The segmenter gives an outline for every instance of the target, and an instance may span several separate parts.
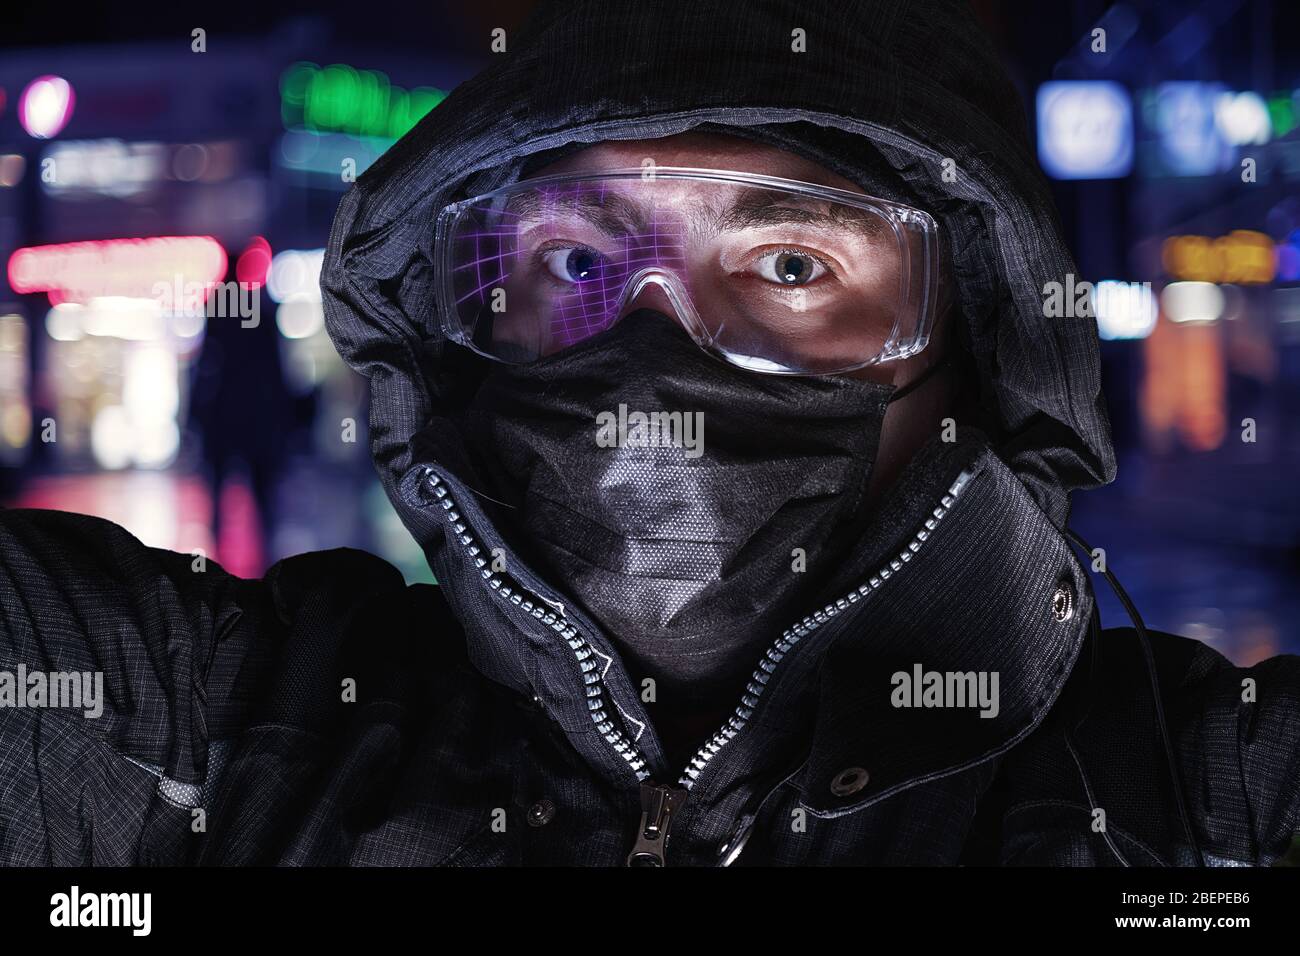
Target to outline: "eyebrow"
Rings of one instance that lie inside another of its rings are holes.
[[[638,206],[613,190],[590,191],[535,190],[523,192],[511,197],[504,212],[521,220],[541,220],[545,212],[557,208],[572,211],[615,239],[631,232],[638,233],[646,231],[646,223]]]
[[[880,237],[888,229],[879,214],[863,208],[816,197],[780,192],[754,187],[741,195],[723,211],[716,212],[693,202],[687,216],[697,230],[713,232],[752,227],[788,224],[809,224],[838,229],[848,228],[870,238]],[[613,189],[598,191],[537,190],[521,192],[509,198],[504,213],[520,220],[541,220],[547,211],[559,208],[572,212],[615,239],[630,234],[645,234],[649,229],[642,207]]]
[[[719,218],[718,227],[722,229],[787,224],[811,224],[837,228],[847,227],[870,237],[879,236],[886,229],[880,215],[863,208],[813,197],[759,190],[739,197]]]

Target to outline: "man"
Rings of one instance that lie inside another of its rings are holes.
[[[366,174],[340,206],[322,276],[330,331],[343,357],[371,381],[373,456],[393,503],[434,568],[439,587],[407,587],[384,561],[352,550],[295,556],[252,582],[149,548],[100,520],[36,511],[3,514],[0,664],[104,673],[105,714],[96,722],[67,711],[0,709],[0,857],[10,863],[770,865],[774,864],[1272,864],[1300,821],[1300,660],[1281,657],[1242,671],[1199,643],[1132,630],[1101,632],[1087,572],[1065,536],[1070,493],[1110,481],[1114,471],[1092,320],[1045,318],[1043,287],[1074,272],[1028,148],[1016,98],[964,6],[943,2],[836,5],[604,4],[548,5],[496,65],[460,88]]]

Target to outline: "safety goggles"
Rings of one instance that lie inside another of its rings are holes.
[[[445,207],[436,221],[437,296],[443,329],[449,339],[500,362],[525,363],[558,353],[610,328],[623,316],[653,299],[656,308],[666,301],[685,330],[703,348],[747,369],[776,374],[833,374],[909,357],[925,347],[933,325],[940,270],[940,236],[936,221],[927,212],[845,190],[748,173],[693,168],[649,167],[527,180]]]

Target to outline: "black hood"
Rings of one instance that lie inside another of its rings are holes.
[[[343,358],[370,381],[372,453],[386,490],[417,539],[426,545],[429,528],[398,487],[424,461],[463,475],[467,466],[448,417],[467,400],[482,360],[443,340],[433,311],[432,222],[443,204],[516,180],[540,160],[599,140],[655,138],[702,127],[747,136],[803,153],[876,193],[887,187],[936,214],[947,230],[962,313],[959,333],[979,380],[984,428],[995,450],[1057,528],[1067,521],[1069,492],[1111,480],[1114,458],[1100,392],[1097,334],[1090,318],[1045,318],[1043,287],[1076,271],[1029,146],[1020,101],[966,5],[938,0],[844,3],[567,2],[543,4],[493,65],[459,87],[361,177],[339,206],[325,258],[322,280],[329,333]],[[792,49],[801,35],[806,51]]]

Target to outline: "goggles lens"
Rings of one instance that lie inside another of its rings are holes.
[[[828,374],[907,357],[925,346],[933,323],[938,273],[938,228],[928,213],[843,190],[742,173],[661,168],[529,180],[445,208],[437,222],[438,297],[447,337],[494,359],[522,364],[556,353],[604,331],[643,303],[648,289],[658,290],[699,345],[740,366],[778,374]]]

